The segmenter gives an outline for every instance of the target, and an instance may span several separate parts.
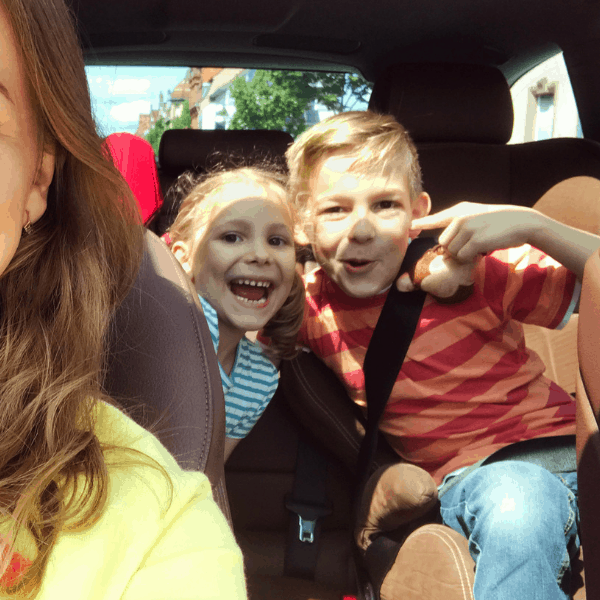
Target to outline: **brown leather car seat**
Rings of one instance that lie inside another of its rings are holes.
[[[599,429],[600,407],[600,373],[598,367],[600,363],[600,248],[590,258],[586,264],[583,281],[579,313],[578,350],[579,364],[579,373],[577,385],[577,441],[579,502],[581,522],[581,535],[584,548],[586,565],[593,566],[587,569],[586,584],[587,598],[591,599],[600,597],[600,573],[596,567],[600,562],[600,514],[598,510],[598,499],[600,495],[600,436]]]
[[[140,425],[154,432],[184,469],[204,471],[212,483],[216,502],[229,518],[229,512],[223,472],[224,434],[225,416],[221,380],[210,334],[195,291],[183,269],[164,243],[152,232],[146,230],[144,257],[134,285],[116,312],[111,325],[104,388]]]

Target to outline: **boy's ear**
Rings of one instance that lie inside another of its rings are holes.
[[[412,219],[415,219],[427,216],[431,209],[431,200],[430,196],[426,192],[422,192],[418,197],[412,204]],[[409,229],[409,237],[415,239],[421,233],[421,229]]]
[[[47,199],[48,191],[53,179],[55,168],[55,154],[53,148],[44,152],[37,172],[26,201],[26,209],[27,217],[32,224],[38,221],[44,213],[47,207]]]
[[[180,263],[184,270],[193,281],[193,276],[191,266],[189,262],[189,249],[188,245],[184,242],[178,241],[172,245],[171,249],[176,258]]]

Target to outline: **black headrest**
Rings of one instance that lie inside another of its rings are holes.
[[[513,121],[513,110],[509,86],[501,71],[495,68],[481,65],[412,63],[393,65],[375,83],[369,106],[374,111],[393,115],[408,131],[415,142],[464,142],[506,144],[512,135]]]
[[[247,165],[266,159],[284,164],[283,157],[287,148],[293,141],[292,136],[286,132],[274,130],[189,130],[168,130],[163,133],[159,148],[159,162],[162,172],[175,176],[189,170],[203,172],[219,163],[227,167],[240,166],[240,161]]]

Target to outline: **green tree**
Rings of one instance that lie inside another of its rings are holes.
[[[145,138],[152,146],[156,156],[158,156],[158,151],[161,137],[164,132],[168,127],[164,120],[163,120],[161,116],[150,130],[145,136]]]
[[[315,101],[320,104],[325,106],[330,110],[337,113],[344,112],[356,109],[362,109],[368,102],[373,86],[360,75],[352,73],[312,73],[313,77],[313,85],[316,91]]]
[[[246,81],[245,76],[239,76],[233,81],[230,89],[235,105],[235,113],[228,129],[279,129],[287,131],[294,137],[303,132],[307,127],[305,113],[316,102],[335,112],[351,109],[360,102],[367,102],[371,85],[359,76],[350,74],[286,71],[266,71],[258,70],[251,81]]]
[[[192,123],[189,105],[189,101],[185,99],[183,106],[181,115],[172,120],[169,124],[169,129],[190,129],[192,124]]]
[[[154,125],[145,136],[145,139],[150,142],[157,157],[161,138],[163,133],[168,129],[187,129],[191,128],[191,117],[188,100],[184,100],[183,107],[181,115],[169,121],[165,121],[162,117],[158,119]]]

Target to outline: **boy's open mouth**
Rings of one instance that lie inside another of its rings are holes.
[[[242,302],[249,305],[261,308],[267,305],[273,286],[271,282],[263,280],[243,279],[233,279],[229,284],[232,293]]]
[[[364,269],[373,264],[373,261],[369,260],[350,259],[342,261],[348,271],[353,272],[358,272]]]

